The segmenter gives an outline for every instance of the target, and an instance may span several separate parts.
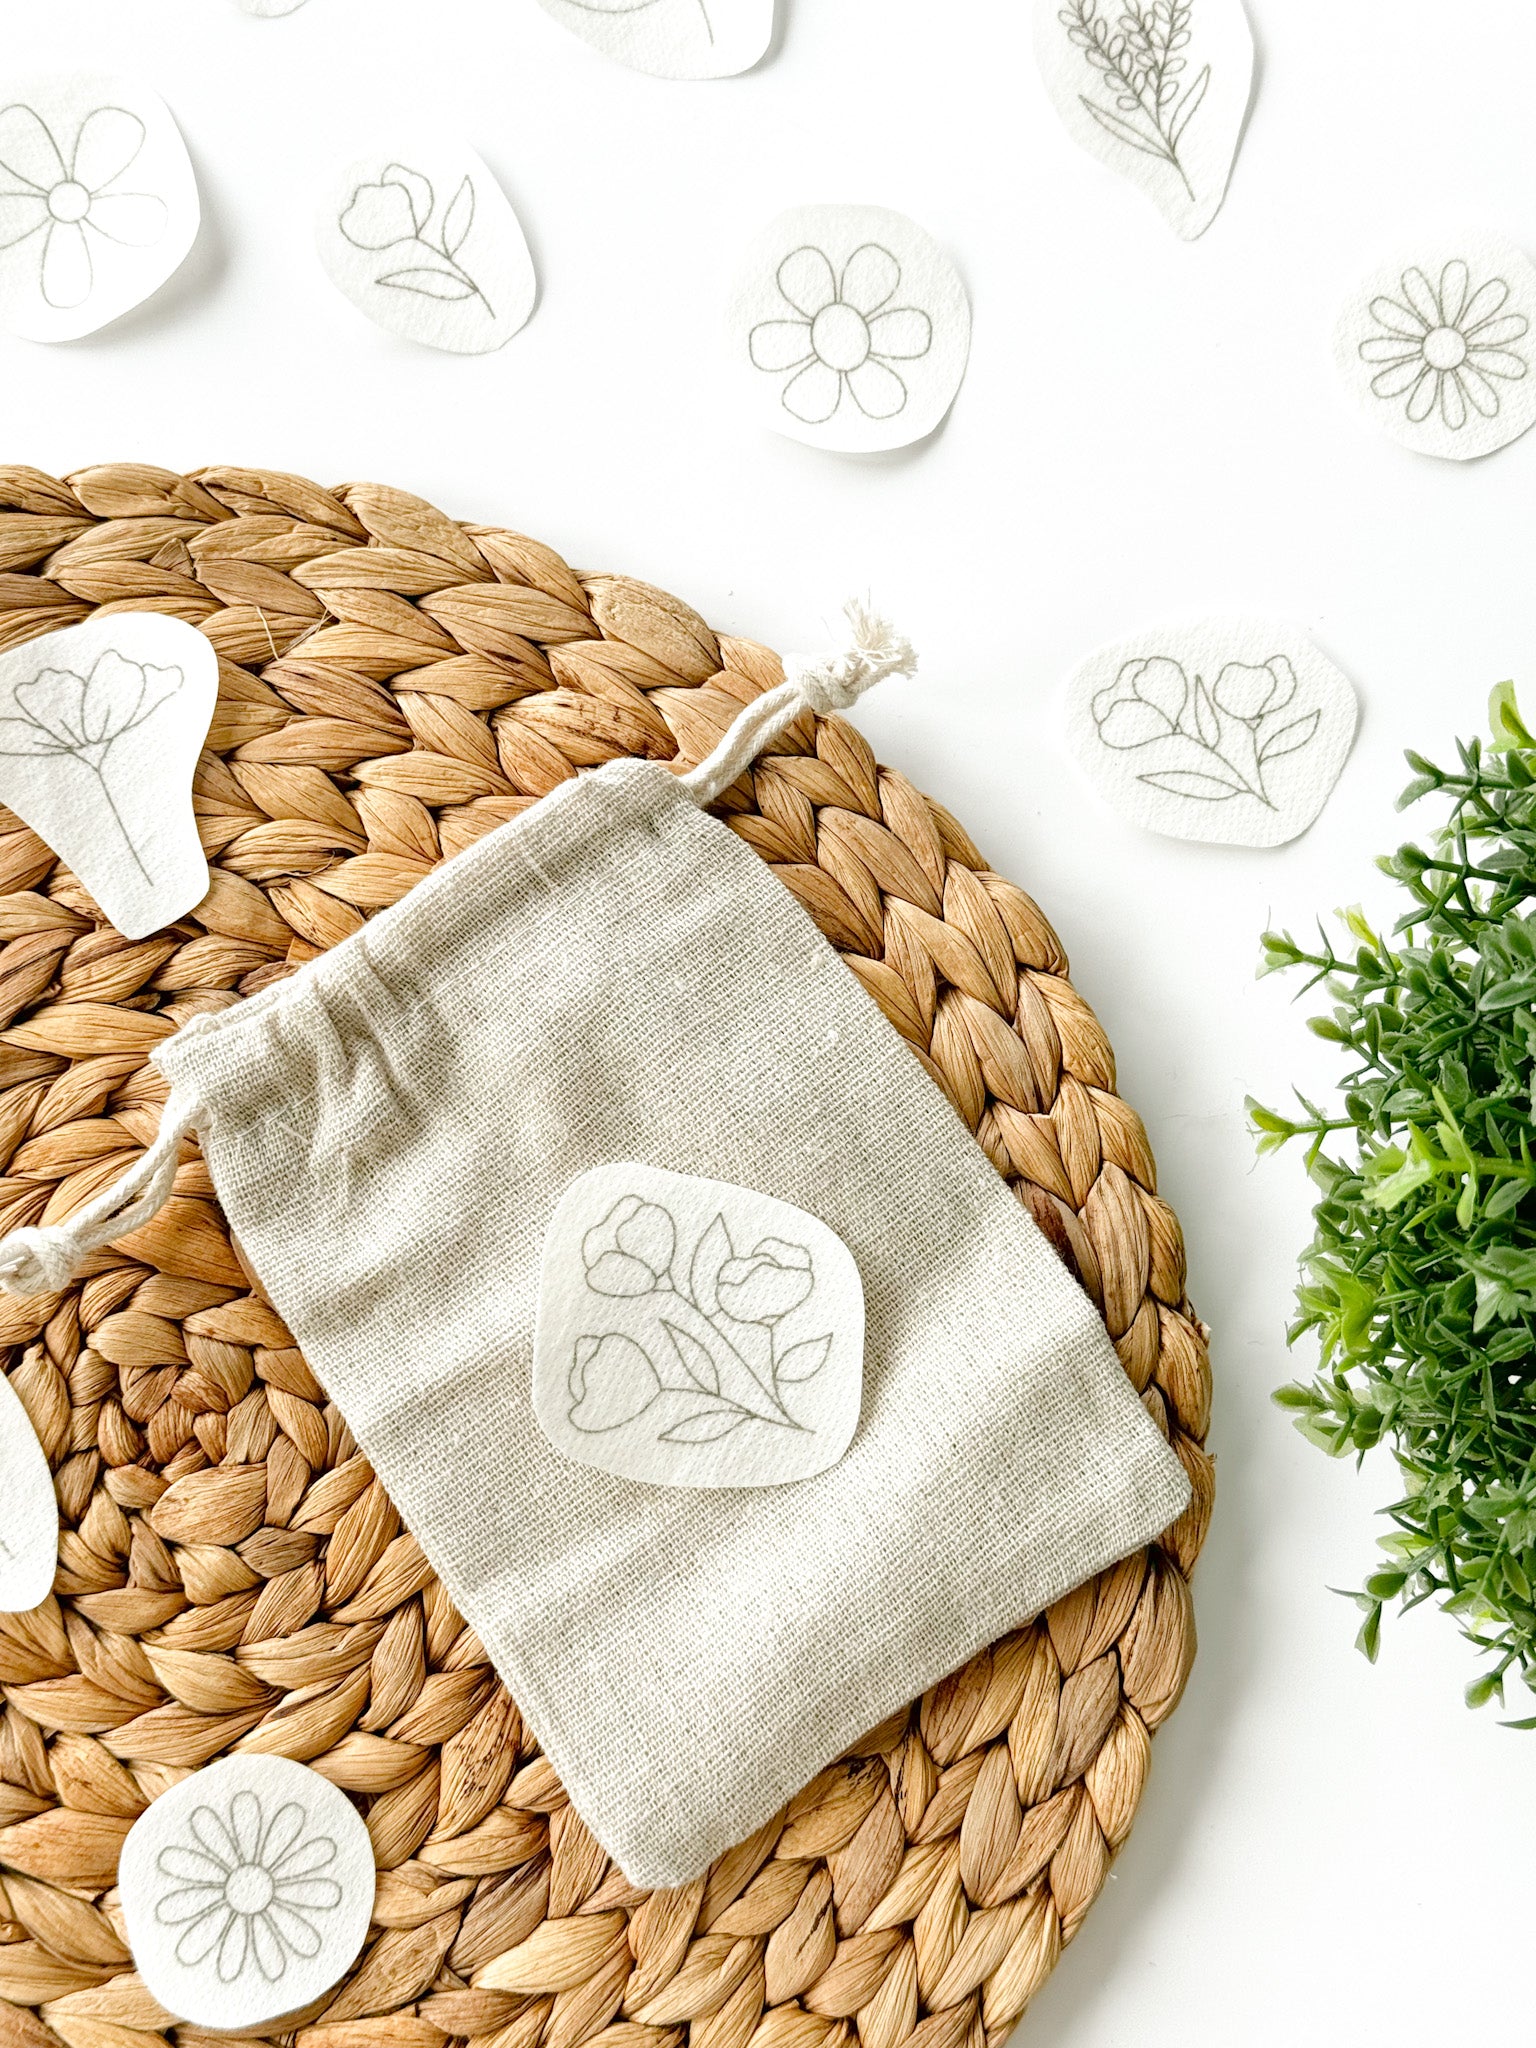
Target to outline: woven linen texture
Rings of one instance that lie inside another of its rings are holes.
[[[989,1642],[1171,1524],[1188,1500],[1186,1475],[1142,1409],[1093,1309],[890,1025],[764,865],[655,764],[620,762],[571,783],[431,876],[400,903],[294,977],[160,1048],[156,1063],[203,1102],[203,1145],[224,1209],[270,1295],[515,1698],[595,1836],[637,1885],[681,1884],[770,1817],[818,1766]],[[863,1418],[842,1463],[810,1482],[756,1492],[688,1493],[620,1480],[561,1460],[538,1430],[528,1396],[541,1238],[561,1192],[579,1173],[608,1160],[636,1160],[747,1185],[814,1212],[845,1240],[863,1276],[868,1320]]]

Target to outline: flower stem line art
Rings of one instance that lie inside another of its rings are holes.
[[[94,777],[100,798],[146,885],[153,879],[120,811],[106,771],[117,741],[143,725],[182,689],[185,679],[182,668],[138,664],[109,649],[99,656],[87,678],[67,670],[47,669],[15,687],[13,715],[0,716],[0,755],[18,758],[72,757]]]
[[[570,1426],[584,1434],[606,1434],[642,1421],[659,1444],[698,1445],[718,1443],[751,1422],[805,1434],[787,1404],[787,1391],[812,1379],[826,1364],[834,1342],[831,1333],[785,1346],[780,1337],[781,1322],[811,1299],[816,1287],[815,1265],[806,1247],[770,1237],[740,1255],[720,1214],[685,1254],[672,1213],[662,1205],[631,1194],[619,1200],[581,1240],[586,1287],[595,1297],[637,1304],[636,1336],[613,1331],[577,1339],[567,1381]]]
[[[1228,662],[1209,686],[1198,672],[1192,682],[1181,663],[1166,656],[1133,659],[1122,666],[1114,683],[1097,693],[1092,700],[1092,717],[1102,745],[1119,752],[1160,746],[1162,766],[1137,775],[1137,781],[1161,791],[1199,801],[1220,803],[1247,796],[1271,810],[1277,809],[1265,782],[1267,765],[1310,746],[1321,722],[1321,708],[1276,722],[1294,703],[1299,686],[1290,660],[1279,654],[1258,665]]]
[[[576,7],[579,11],[608,16],[622,16],[642,13],[659,4],[659,0],[611,0],[611,4],[604,4],[604,0],[567,0],[567,4]],[[715,41],[714,26],[705,0],[693,0],[703,21],[707,37],[712,46]]]
[[[473,180],[466,174],[432,232],[438,203],[432,182],[423,174],[396,162],[387,166],[378,182],[358,184],[338,219],[339,232],[355,247],[368,252],[402,251],[402,266],[383,273],[374,280],[379,286],[443,301],[478,299],[489,316],[495,312],[476,279],[458,258],[474,223],[476,204]],[[409,260],[414,249],[424,261]]]
[[[30,106],[14,102],[0,110],[0,250],[7,250],[40,236],[38,282],[44,303],[55,310],[73,310],[88,301],[95,283],[95,247],[99,241],[131,248],[148,248],[164,235],[169,216],[165,201],[154,193],[114,189],[141,154],[146,137],[145,123],[133,112],[114,106],[95,107],[81,123],[68,154],[41,115]]]
[[[1070,0],[1057,14],[1072,43],[1083,52],[1089,66],[1102,78],[1112,105],[1080,93],[1081,105],[1107,133],[1133,150],[1165,162],[1178,176],[1192,202],[1195,196],[1179,147],[1211,84],[1211,67],[1207,64],[1189,84],[1180,86],[1187,68],[1194,0],[1127,0],[1117,17],[1099,15],[1099,0]]]

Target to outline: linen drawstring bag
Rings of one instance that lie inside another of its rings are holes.
[[[120,1183],[60,1226],[15,1231],[0,1246],[0,1279],[19,1293],[59,1289],[91,1251],[140,1227],[171,1192],[182,1137],[196,1130],[224,1211],[255,1271],[603,1847],[641,1887],[688,1882],[867,1731],[1011,1628],[1166,1528],[1187,1504],[1186,1477],[1134,1394],[1094,1309],[890,1024],[767,866],[707,809],[799,712],[845,710],[872,681],[912,666],[910,650],[860,615],[857,646],[833,660],[790,662],[788,681],[751,704],[710,759],[688,773],[625,759],[570,781],[431,875],[347,940],[249,1001],[188,1024],[153,1055],[172,1087],[157,1143]],[[833,1461],[769,1484],[744,1445],[799,1446],[819,1401],[831,1417]],[[554,1345],[559,1440],[535,1413],[535,1351]]]

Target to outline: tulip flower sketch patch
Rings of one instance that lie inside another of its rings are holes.
[[[208,891],[208,870],[193,812],[191,782],[218,696],[218,662],[213,646],[200,631],[178,618],[147,612],[99,613],[85,623],[42,636],[0,654],[0,799],[20,816],[72,870],[122,936],[135,940],[172,923],[198,904]]]
[[[0,103],[0,328],[40,343],[74,340],[94,332],[151,296],[176,271],[194,244],[200,221],[199,190],[186,148],[171,112],[153,91],[125,79],[64,73],[11,84]]]
[[[348,166],[319,208],[315,232],[320,260],[331,281],[369,320],[406,340],[453,353],[481,355],[500,348],[528,322],[537,298],[537,281],[527,242],[513,208],[485,163],[466,146],[419,136]]]
[[[738,1186],[635,1164],[612,1164],[581,1174],[560,1199],[545,1238],[535,1345],[533,1404],[540,1427],[561,1455],[624,1478],[688,1488],[760,1487],[806,1479],[838,1462],[854,1438],[863,1397],[864,1297],[859,1272],[846,1246],[823,1222],[797,1207]]]
[[[1350,681],[1296,628],[1257,620],[1217,620],[1180,628],[1154,629],[1095,652],[1073,677],[1068,692],[1068,737],[1080,763],[1102,796],[1145,828],[1174,838],[1259,848],[1288,843],[1312,825],[1343,770],[1358,724],[1358,701]]]

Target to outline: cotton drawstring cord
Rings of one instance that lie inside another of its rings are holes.
[[[866,691],[893,675],[913,675],[917,664],[912,644],[856,600],[845,607],[852,631],[851,645],[839,653],[815,657],[790,655],[785,661],[786,682],[754,701],[740,714],[713,753],[678,780],[702,808],[714,802],[750,767],[766,747],[806,708],[822,716],[849,709]]]
[[[25,1297],[60,1292],[93,1252],[145,1225],[162,1208],[172,1192],[182,1139],[192,1130],[200,1112],[198,1102],[173,1090],[166,1104],[155,1143],[112,1186],[61,1224],[45,1227],[20,1227],[0,1241],[0,1282],[10,1293]]]

